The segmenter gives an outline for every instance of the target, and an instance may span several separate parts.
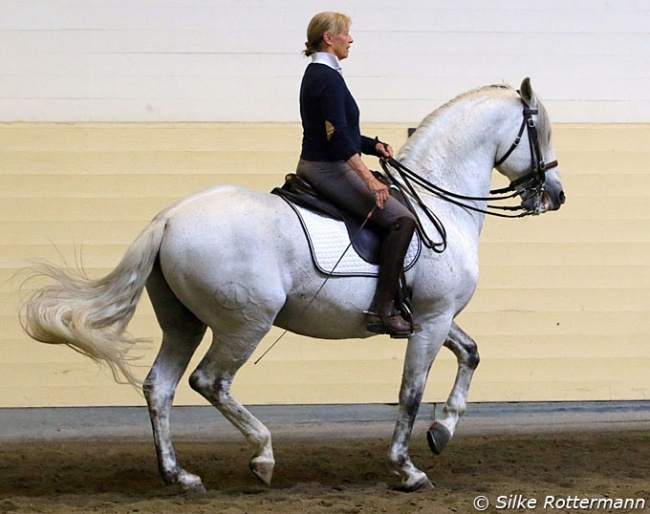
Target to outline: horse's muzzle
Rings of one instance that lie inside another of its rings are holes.
[[[566,196],[563,190],[559,190],[558,193],[551,189],[545,189],[544,194],[548,199],[549,206],[547,210],[558,210],[566,201]]]
[[[523,200],[521,206],[527,211],[533,214],[538,215],[545,212],[558,210],[566,202],[566,196],[563,190],[556,191],[550,188],[544,188],[540,195],[535,193],[522,195]]]

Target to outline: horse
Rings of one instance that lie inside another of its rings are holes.
[[[302,227],[290,206],[281,197],[234,186],[216,186],[185,198],[158,213],[127,250],[116,268],[102,279],[92,279],[77,270],[45,264],[29,268],[33,273],[46,276],[55,283],[30,292],[22,301],[19,318],[26,333],[39,342],[66,345],[109,367],[115,378],[141,385],[149,409],[161,478],[167,484],[175,484],[185,491],[206,491],[200,477],[185,470],[178,464],[170,434],[170,414],[177,385],[209,326],[213,343],[189,378],[190,387],[202,395],[242,433],[253,453],[248,464],[255,477],[270,485],[275,464],[270,431],[231,395],[232,380],[273,326],[320,339],[366,338],[374,335],[367,331],[364,314],[374,294],[375,278],[330,276],[328,287],[320,290],[325,276],[314,267]],[[426,434],[433,453],[440,453],[452,437],[464,411],[472,375],[480,360],[475,341],[453,321],[474,296],[479,272],[478,247],[493,167],[508,179],[527,214],[558,210],[565,200],[552,145],[550,119],[527,77],[518,91],[506,84],[485,86],[460,95],[427,116],[399,151],[396,160],[429,183],[455,191],[454,201],[429,193],[420,185],[412,186],[422,199],[414,210],[431,209],[439,224],[422,215],[421,227],[445,235],[446,250],[425,249],[405,276],[412,289],[411,309],[422,330],[408,338],[399,397],[398,414],[387,459],[393,471],[401,477],[400,488],[406,491],[433,489],[430,478],[413,464],[408,453],[412,430],[432,363],[444,345],[458,357],[457,377],[441,414]],[[138,340],[126,331],[145,286],[163,334],[160,349],[143,383],[132,373],[128,351]]]

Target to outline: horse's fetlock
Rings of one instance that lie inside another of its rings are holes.
[[[170,470],[160,470],[160,474],[162,479],[165,484],[170,485],[179,484],[179,468],[175,468]]]
[[[389,459],[392,464],[396,469],[401,468],[404,466],[408,459],[408,455],[401,451],[391,451],[389,454]]]

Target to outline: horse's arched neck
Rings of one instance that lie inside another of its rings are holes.
[[[489,193],[499,130],[504,121],[504,111],[503,98],[493,98],[484,95],[476,94],[461,98],[442,107],[427,117],[399,152],[398,159],[410,168],[430,181],[448,190],[470,196],[485,197]]]

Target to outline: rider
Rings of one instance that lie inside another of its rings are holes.
[[[302,150],[296,173],[309,182],[325,197],[339,206],[365,217],[376,206],[370,220],[387,230],[381,253],[379,274],[376,292],[367,315],[368,330],[375,333],[385,333],[395,337],[406,337],[419,330],[419,326],[404,319],[396,310],[394,304],[405,257],[416,226],[414,215],[390,195],[388,186],[376,179],[360,157],[361,153],[387,158],[394,156],[391,145],[361,135],[359,125],[359,109],[344,81],[339,61],[347,58],[353,39],[349,33],[350,17],[339,13],[324,12],[314,16],[308,27],[305,54],[313,59],[304,72],[300,93],[300,108],[303,130]]]

